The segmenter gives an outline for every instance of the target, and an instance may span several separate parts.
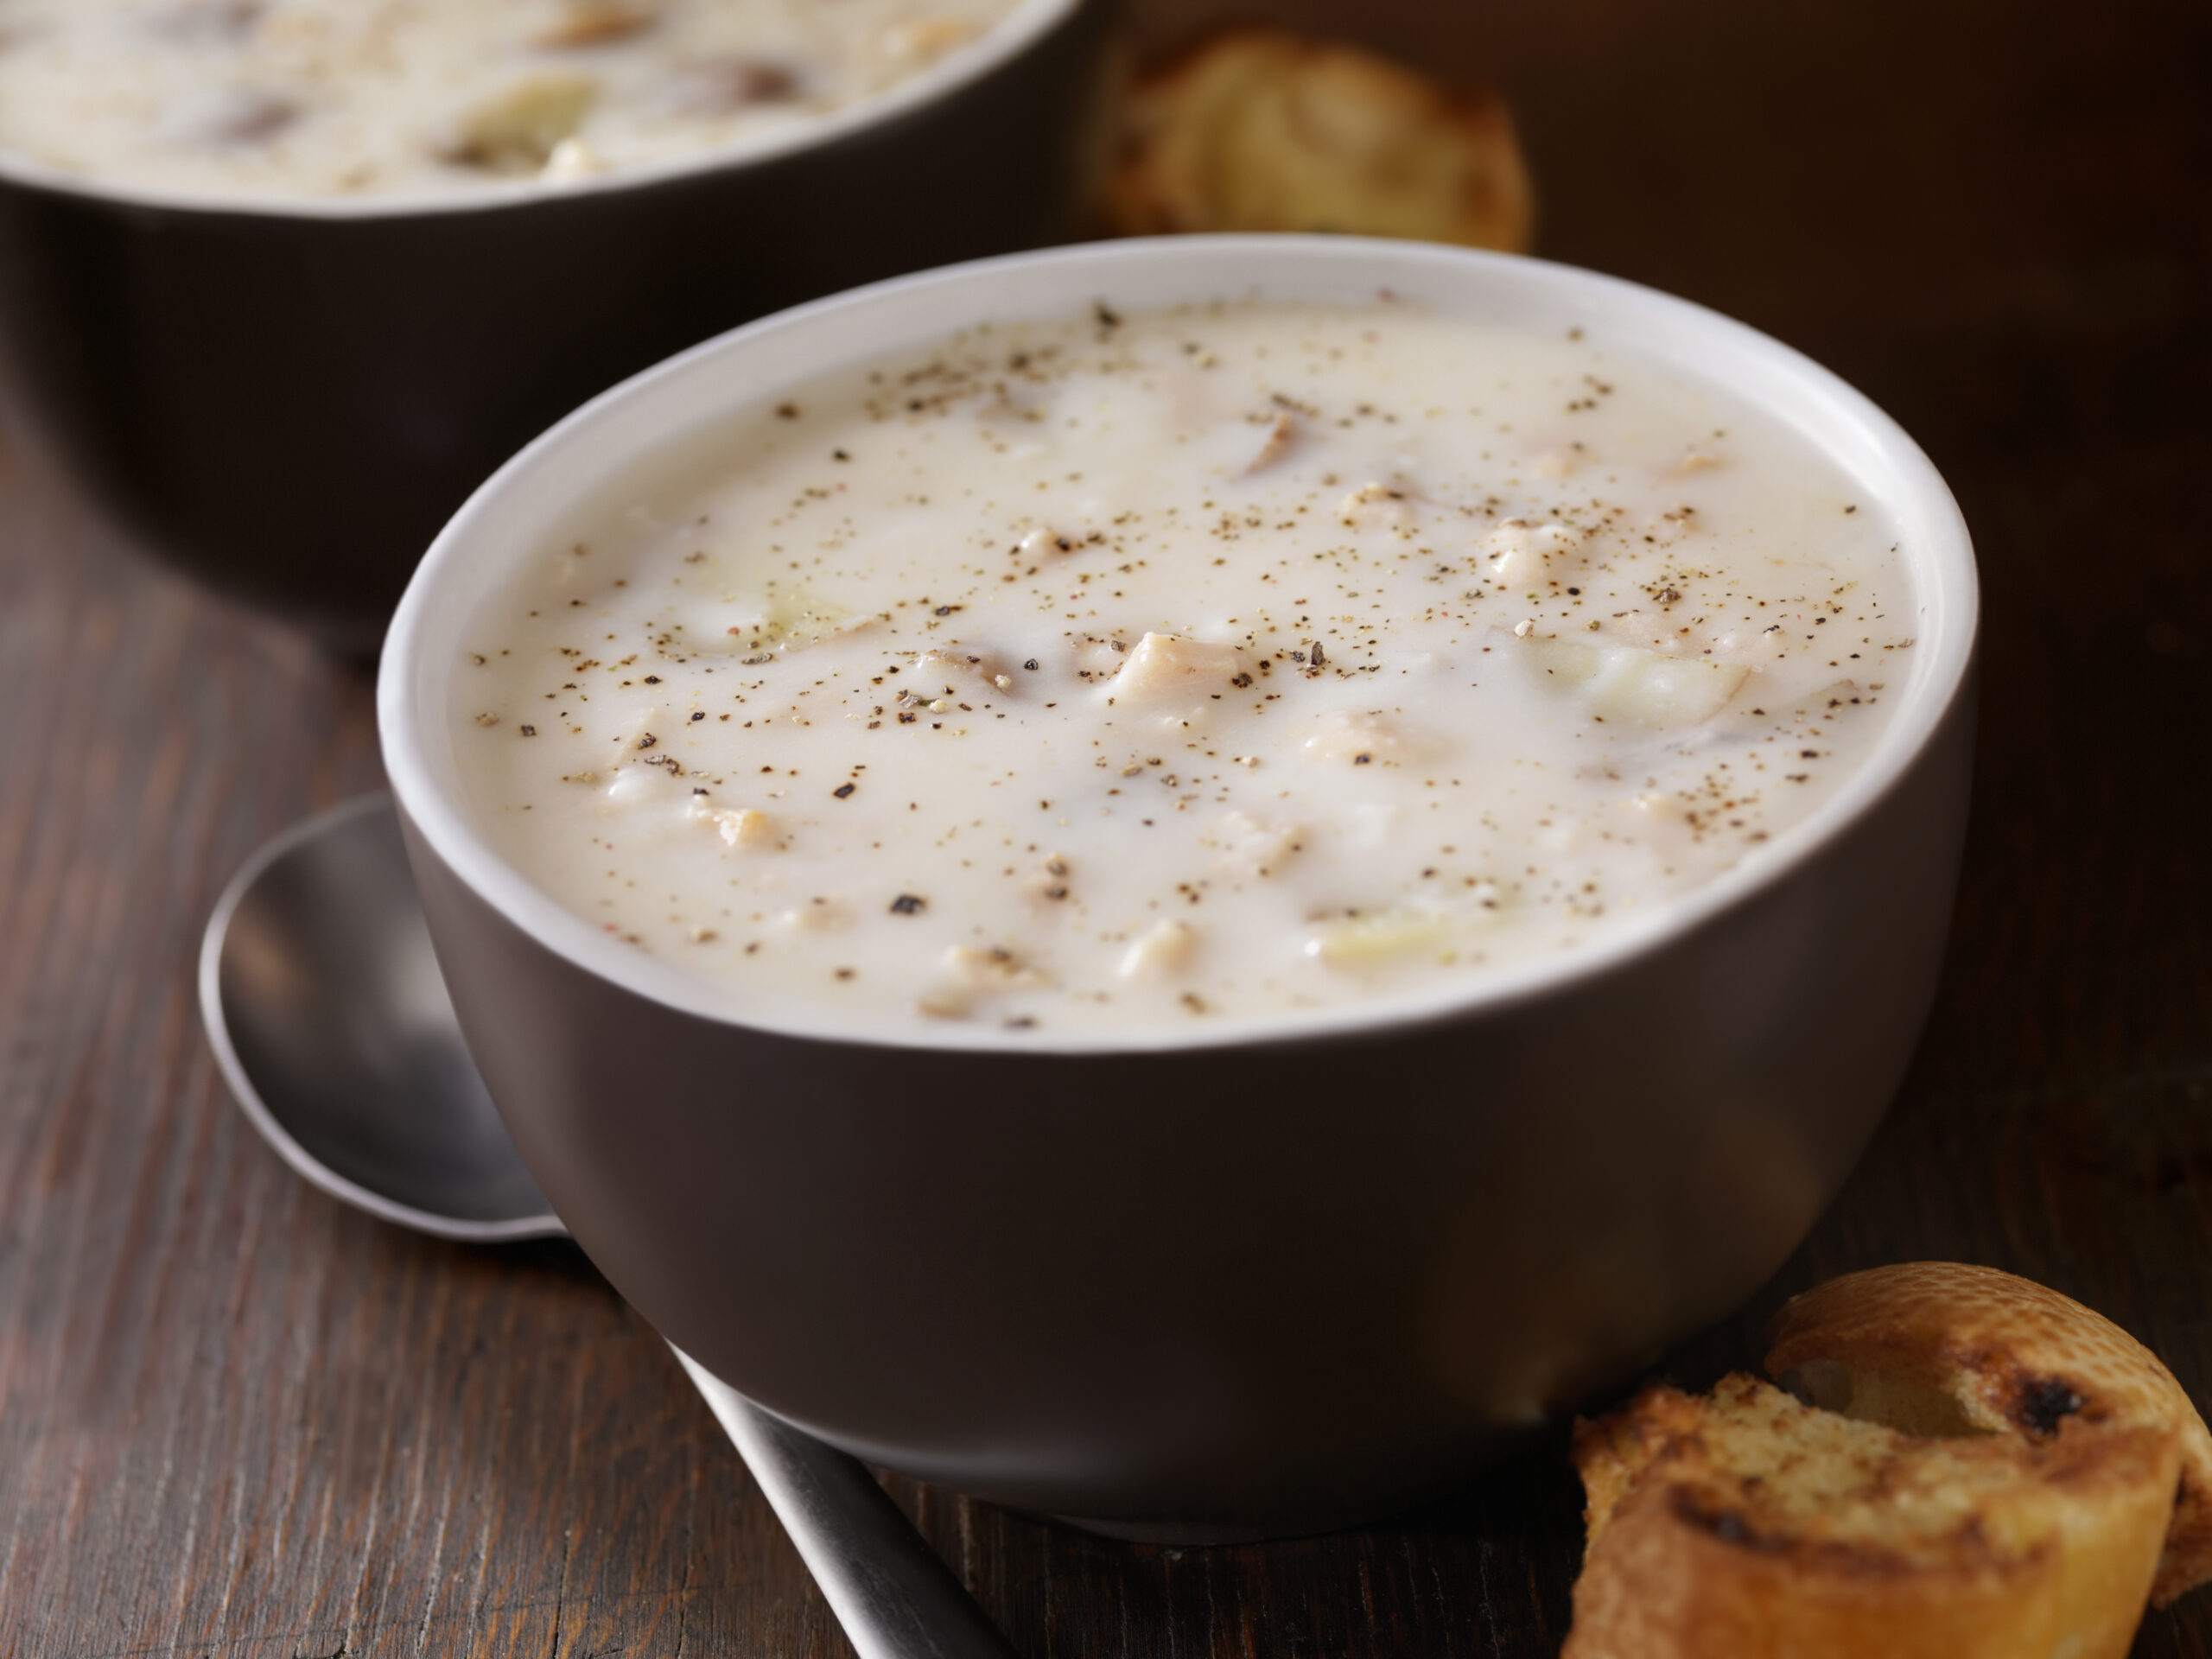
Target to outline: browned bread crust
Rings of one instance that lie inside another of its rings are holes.
[[[1108,214],[1113,229],[1125,234],[1233,231],[1344,232],[1401,237],[1516,251],[1529,247],[1534,196],[1508,111],[1493,93],[1452,93],[1419,73],[1355,48],[1254,27],[1219,33],[1140,79],[1128,99],[1120,156],[1109,184]]]
[[[1563,1659],[2114,1659],[2127,1652],[2158,1556],[2178,1460],[2172,1429],[2067,1425],[2043,1445],[1992,1436],[1931,1440],[1817,1410],[1751,1376],[1734,1376],[1704,1399],[1654,1387],[1618,1414],[1578,1427],[1574,1455],[1589,1491],[1589,1545]]]
[[[1790,1301],[1777,1317],[1765,1365],[1769,1374],[1827,1410],[1929,1434],[1991,1433],[2048,1444],[2067,1423],[2171,1430],[2179,1450],[2179,1486],[2151,1597],[2160,1607],[2212,1576],[2212,1437],[2194,1404],[2156,1356],[2103,1316],[2054,1290],[1996,1269],[1956,1263],[1918,1262],[1873,1269],[1831,1280]]]

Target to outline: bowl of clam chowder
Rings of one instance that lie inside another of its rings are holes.
[[[153,552],[354,651],[372,650],[417,556],[466,495],[518,447],[585,398],[664,356],[751,316],[897,271],[1064,239],[1079,228],[1098,171],[1106,94],[1106,0],[493,0],[461,7],[357,0],[22,0],[0,39],[0,354],[10,412],[96,503]]]
[[[759,321],[642,375],[554,429],[477,493],[427,556],[395,622],[378,690],[383,742],[434,934],[473,1051],[536,1176],[593,1259],[664,1333],[760,1404],[860,1456],[976,1494],[1136,1536],[1201,1539],[1312,1529],[1380,1512],[1453,1480],[1745,1298],[1802,1237],[1887,1105],[1932,997],[1965,810],[1977,587],[1965,527],[1927,459],[1865,398],[1785,346],[1685,302],[1592,274],[1501,255],[1333,238],[1198,238],[1061,250],[905,277]]]

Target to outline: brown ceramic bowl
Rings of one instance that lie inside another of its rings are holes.
[[[517,458],[467,505],[428,556],[393,624],[378,692],[385,753],[436,946],[474,1055],[535,1177],[593,1260],[668,1337],[748,1397],[859,1456],[985,1497],[1145,1536],[1205,1538],[1315,1528],[1374,1513],[1468,1474],[1529,1425],[1572,1407],[1745,1299],[1792,1250],[1850,1168],[1896,1087],[1933,994],[1966,809],[1977,589],[1967,531],[1941,479],[1897,427],[1834,376],[1749,328],[1642,288],[1539,262],[1395,242],[1230,238],[1127,243],[1020,257],[896,281],[753,324],[599,400]],[[1382,289],[1452,314],[1605,336],[1719,382],[1821,444],[1903,531],[1919,635],[1877,752],[1827,804],[1718,880],[1580,949],[1434,989],[1327,1012],[1134,1033],[956,1027],[896,1041],[810,1014],[769,1014],[616,943],[531,887],[497,854],[466,807],[448,721],[471,613],[508,573],[575,524],[609,483],[724,419],[828,372],[983,323],[1248,295],[1358,302]]]
[[[997,30],[906,83],[783,136],[563,186],[495,184],[452,194],[264,202],[136,189],[61,173],[0,150],[0,375],[10,415],[100,508],[149,548],[220,588],[296,619],[344,649],[372,650],[418,556],[471,491],[517,448],[587,397],[672,353],[744,320],[858,283],[956,259],[1064,240],[1078,230],[1103,156],[1109,0],[1028,0]]]

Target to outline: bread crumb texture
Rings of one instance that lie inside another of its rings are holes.
[[[1352,47],[1264,29],[1240,28],[1212,35],[1140,78],[1128,99],[1106,208],[1113,229],[1123,234],[1225,232],[1317,232],[1396,237],[1519,251],[1530,245],[1534,195],[1510,117],[1503,100],[1490,91],[1454,92],[1407,67]]]
[[[1986,1268],[1919,1262],[1845,1276],[1794,1300],[1777,1318],[1766,1369],[1790,1391],[1738,1374],[1700,1398],[1655,1384],[1618,1413],[1578,1426],[1573,1456],[1587,1491],[1588,1543],[1564,1659],[1721,1659],[1881,1655],[1910,1659],[2122,1659],[2150,1595],[2162,1605],[2207,1577],[2205,1497],[2212,1440],[2190,1401],[2154,1356],[2100,1315],[2045,1287]]]

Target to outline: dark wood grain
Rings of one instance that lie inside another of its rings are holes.
[[[1675,289],[1771,330],[1838,368],[1904,420],[1951,480],[1976,534],[1986,588],[1984,723],[1971,842],[1948,971],[1922,1053],[1885,1129],[1816,1234],[1745,1313],[1669,1358],[1691,1381],[1753,1357],[1758,1321],[1789,1292],[1839,1270],[1896,1259],[1954,1256],[2026,1272],[2100,1306],[2158,1349],[2201,1402],[2212,1396],[2212,14],[2196,0],[2072,3],[1573,0],[1485,8],[1406,0],[1276,0],[1274,14],[1504,85],[1518,111],[1542,194],[1545,252]],[[346,1211],[294,1179],[226,1102],[198,1031],[190,976],[199,931],[221,882],[261,838],[378,779],[367,683],[278,629],[188,590],[117,545],[28,461],[7,458],[0,486],[0,1656],[836,1656],[849,1651],[765,1506],[651,1331],[565,1246],[479,1251],[410,1237]],[[1557,1652],[1580,1542],[1579,1494],[1554,1437],[1452,1503],[1334,1538],[1211,1551],[1124,1547],[894,1481],[894,1490],[1027,1656],[1534,1656]],[[2146,1621],[2139,1656],[2212,1652],[2212,1595]],[[1158,39],[1230,6],[1143,0],[1138,25]]]

